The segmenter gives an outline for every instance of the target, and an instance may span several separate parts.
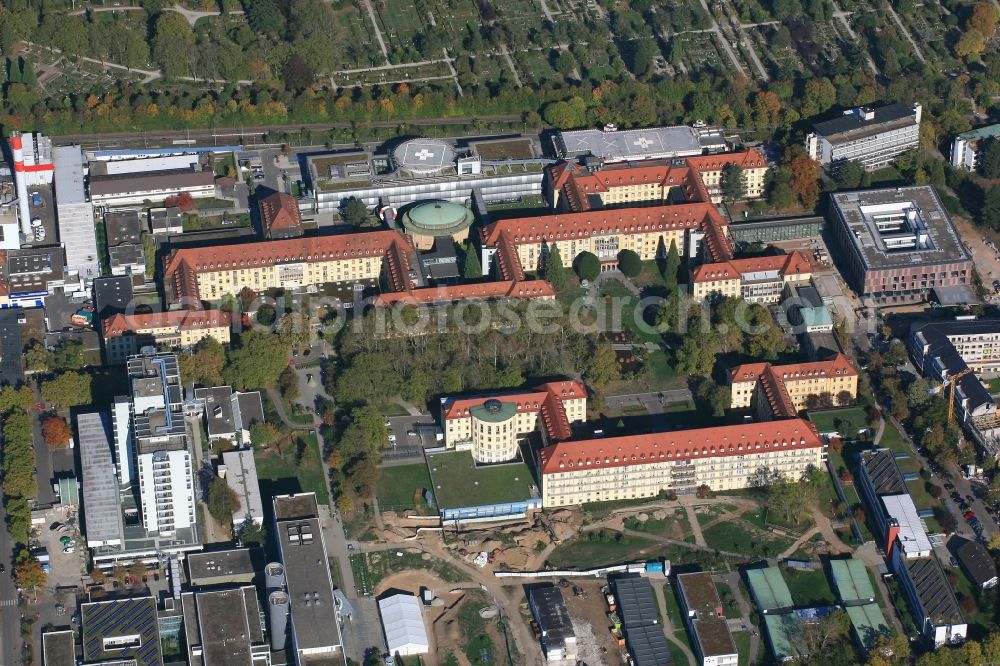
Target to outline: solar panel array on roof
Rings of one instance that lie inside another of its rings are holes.
[[[636,666],[665,666],[673,663],[672,658],[662,627],[659,623],[659,608],[649,579],[635,575],[626,575],[615,578],[611,581],[618,604],[618,614],[621,619],[628,649]]]
[[[661,626],[657,625],[647,625],[628,628],[626,632],[626,641],[628,650],[635,666],[672,666],[673,661],[671,652]]]
[[[115,659],[134,659],[137,666],[155,666],[163,663],[157,619],[155,600],[151,597],[142,597],[84,604],[81,609],[81,621],[83,633],[83,653],[85,662],[97,662]]]
[[[869,477],[876,494],[880,496],[884,495],[906,493],[908,490],[896,463],[892,451],[888,449],[880,449],[874,452],[863,452],[862,461]]]
[[[619,615],[625,627],[659,623],[658,606],[649,580],[638,576],[617,577],[614,581],[615,594],[619,605]]]
[[[921,605],[926,615],[934,625],[963,623],[964,619],[958,606],[956,598],[940,565],[935,558],[929,557],[908,561],[907,566]]]

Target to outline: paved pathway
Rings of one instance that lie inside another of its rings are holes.
[[[501,53],[508,65],[510,69],[516,85],[519,88],[524,87],[518,73],[514,62],[506,46],[506,45],[501,44]]]
[[[371,21],[377,41],[387,64],[391,64],[388,57],[388,52],[380,30],[375,12],[370,0],[363,0],[367,12]]]
[[[718,40],[734,67],[741,75],[746,76],[746,72],[729,44],[729,42],[719,25],[705,0],[700,0],[702,7],[712,22],[713,27],[712,30],[717,35]]]
[[[847,12],[840,9],[838,5],[834,3],[834,9],[832,16],[840,21],[851,39],[857,43],[858,37],[852,28],[848,19],[854,12]],[[878,76],[878,70],[869,53],[865,50],[865,58],[868,66],[873,75]]]
[[[801,535],[793,544],[777,557],[779,560],[788,558],[805,543],[819,533],[831,548],[836,548],[842,553],[848,553],[853,551],[853,548],[843,543],[832,527],[829,520],[817,510],[813,510],[812,515],[814,522],[814,526]]]
[[[668,615],[665,597],[664,584],[652,584],[652,586],[657,599],[662,616],[665,620],[664,632],[668,640],[676,645],[685,655],[688,661],[689,666],[693,666],[699,662],[685,642],[676,637],[675,633],[678,631],[687,631],[682,621],[680,627],[673,627],[673,619]]]
[[[729,586],[740,609],[742,620],[750,630],[750,652],[749,657],[746,663],[752,664],[757,663],[757,656],[760,649],[760,639],[759,628],[750,621],[754,611],[753,608],[743,595],[740,585],[740,576],[738,572],[731,572],[717,577]]]
[[[926,60],[920,49],[910,33],[905,27],[898,15],[892,6],[891,2],[885,2],[884,5],[891,15],[900,31],[910,43],[913,49],[915,54],[922,63],[926,62]]]
[[[684,506],[688,520],[691,526],[692,531],[696,544],[703,547],[707,547],[707,543],[703,535],[700,523],[699,523],[697,515],[692,505],[689,504]]]
[[[447,48],[442,47],[442,51],[445,57],[445,60],[450,71],[451,75],[454,80],[459,96],[464,96],[464,92],[458,78],[457,72],[454,67],[452,60],[448,54]]]

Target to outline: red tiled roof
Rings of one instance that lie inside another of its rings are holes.
[[[700,429],[578,441],[567,441],[543,448],[539,453],[541,473],[546,474],[596,468],[618,467],[662,461],[702,459],[720,456],[735,456],[766,451],[772,449],[784,450],[823,447],[814,425],[805,419],[796,418],[784,420],[723,426]]]
[[[799,274],[811,274],[812,270],[808,258],[798,250],[786,255],[775,255],[756,257],[744,259],[732,259],[720,262],[703,264],[691,270],[691,282],[703,282],[717,280],[730,280],[735,279],[747,273],[778,270],[782,275]]]
[[[751,148],[745,151],[733,153],[726,153],[687,157],[686,160],[689,165],[700,172],[709,171],[720,171],[731,164],[735,164],[743,169],[766,168],[767,162],[763,155],[755,148]]]
[[[104,338],[118,337],[132,332],[154,328],[173,327],[179,330],[190,330],[229,326],[231,322],[231,316],[228,312],[217,310],[177,310],[129,315],[117,313],[105,320],[102,327]]]
[[[443,420],[450,420],[469,417],[469,409],[483,404],[490,399],[497,399],[506,402],[515,402],[518,413],[529,412],[541,412],[542,424],[550,441],[562,441],[571,437],[572,432],[563,404],[564,400],[586,398],[587,392],[582,383],[575,380],[564,380],[544,384],[537,387],[537,391],[532,391],[454,399],[446,404],[443,411]]]
[[[315,262],[327,260],[342,260],[368,256],[381,258],[394,243],[409,245],[403,236],[389,229],[307,238],[295,238],[194,248],[184,248],[176,250],[170,255],[163,274],[169,278],[184,265],[196,273],[208,271],[250,268],[295,262]]]
[[[276,192],[259,202],[259,206],[265,235],[269,234],[272,229],[286,229],[301,226],[302,221],[297,201],[289,194],[281,192]]]
[[[506,280],[515,280],[519,281],[525,279],[525,274],[513,241],[509,232],[502,230],[497,247],[497,264],[501,277]]]
[[[778,377],[784,380],[790,380],[813,377],[850,376],[859,374],[851,361],[843,353],[837,353],[834,357],[821,361],[781,365],[773,365],[769,363],[756,363],[737,366],[730,370],[730,377],[732,381],[752,381],[762,374],[765,369],[770,367]]]
[[[443,413],[444,420],[451,420],[469,417],[469,409],[483,405],[487,400],[494,399],[509,403],[516,403],[518,413],[539,411],[544,401],[549,394],[545,391],[526,391],[508,394],[498,394],[454,399],[446,404]]]
[[[385,292],[378,295],[374,304],[377,308],[398,303],[424,304],[453,302],[465,300],[487,300],[503,298],[550,298],[555,296],[555,292],[549,283],[543,280],[532,280],[523,282],[505,281],[496,281],[480,283],[411,289],[405,291]]]
[[[712,203],[688,203],[660,206],[594,210],[590,211],[500,220],[488,225],[483,231],[483,238],[486,245],[492,247],[497,245],[503,232],[509,233],[514,244],[582,238],[609,233],[637,233],[675,229],[693,229],[709,224],[726,225]]]

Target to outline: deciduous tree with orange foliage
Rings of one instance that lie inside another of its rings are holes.
[[[821,165],[803,152],[792,158],[789,166],[792,173],[792,189],[806,208],[813,208],[817,205],[820,193],[820,186],[819,181],[821,170]]]
[[[45,440],[50,448],[60,448],[68,444],[72,436],[72,430],[66,421],[61,417],[53,415],[45,418],[42,422],[42,433]]]
[[[40,562],[26,551],[22,550],[17,559],[15,577],[15,581],[18,587],[25,590],[33,589],[39,586],[44,586],[47,580],[47,576]]]

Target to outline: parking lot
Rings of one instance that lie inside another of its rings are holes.
[[[436,422],[432,415],[406,416],[389,417],[387,421],[391,436],[387,447],[383,452],[383,459],[390,460],[397,460],[423,457],[423,449],[444,446],[443,438],[440,442],[430,428],[436,429]],[[415,426],[425,426],[419,432],[415,431]],[[395,441],[391,440],[394,435]]]
[[[80,583],[81,577],[85,572],[85,560],[86,544],[80,533],[75,509],[60,506],[46,511],[44,524],[38,525],[36,531],[39,545],[47,550],[50,558],[50,570],[47,583],[48,587],[72,586]],[[63,552],[68,547],[72,548],[74,552]]]

